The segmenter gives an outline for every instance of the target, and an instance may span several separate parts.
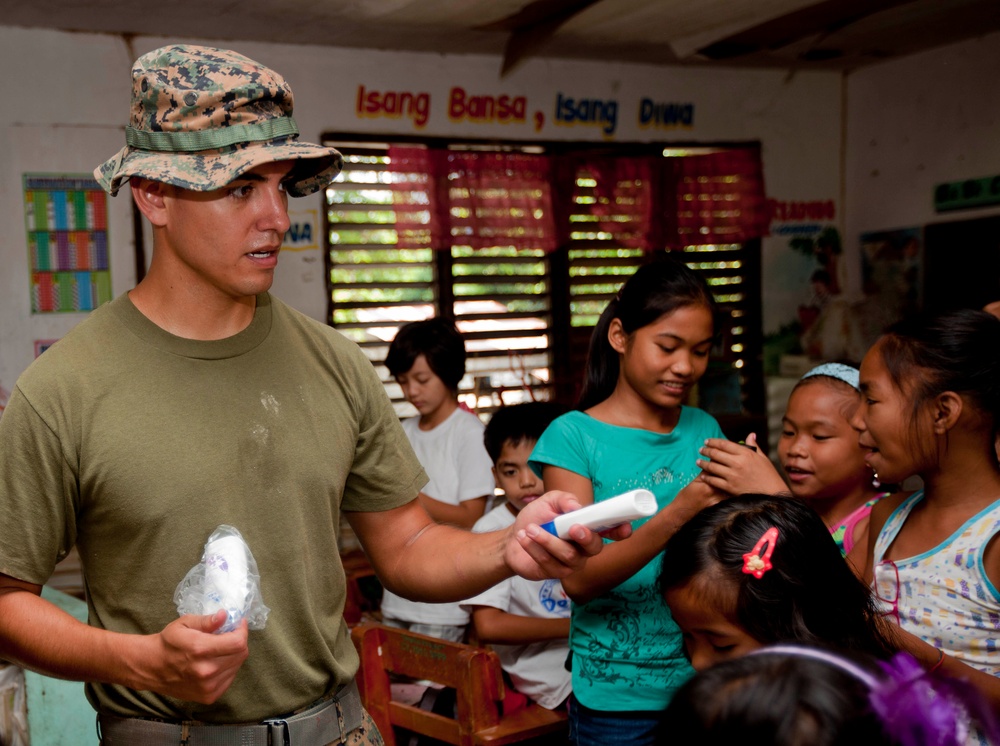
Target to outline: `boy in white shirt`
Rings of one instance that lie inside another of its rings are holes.
[[[403,325],[390,345],[386,365],[401,387],[405,397],[418,411],[420,415],[402,421],[403,430],[430,480],[417,497],[429,515],[437,522],[469,529],[483,514],[494,487],[490,458],[483,445],[484,426],[477,416],[459,406],[458,385],[465,373],[466,353],[464,340],[450,320],[435,317]],[[456,603],[434,604],[410,601],[386,590],[381,605],[383,621],[389,625],[452,641],[463,641],[470,614]]]
[[[462,604],[471,614],[478,642],[490,644],[496,652],[516,691],[549,710],[562,707],[571,692],[571,676],[565,665],[569,650],[570,602],[558,580],[530,581],[517,578],[504,581]],[[505,492],[506,500],[478,521],[472,529],[478,533],[509,527],[521,509],[544,492],[542,480],[528,467],[528,459],[537,440],[551,421],[564,412],[564,408],[550,402],[533,402],[502,408],[495,413],[486,428],[484,438],[486,449],[493,461],[493,472],[497,485]],[[511,713],[509,696],[505,701],[505,713]]]

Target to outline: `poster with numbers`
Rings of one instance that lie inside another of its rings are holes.
[[[108,243],[108,214],[106,194],[90,175],[27,173],[23,175],[25,216],[31,278],[32,313],[87,312],[112,298]]]

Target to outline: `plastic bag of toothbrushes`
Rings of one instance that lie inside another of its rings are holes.
[[[239,531],[232,526],[220,525],[208,538],[200,562],[191,569],[175,589],[174,600],[179,614],[212,615],[221,609],[227,612],[226,622],[216,633],[233,631],[245,617],[251,630],[263,629],[270,609],[264,604],[261,593],[259,572],[251,550]]]

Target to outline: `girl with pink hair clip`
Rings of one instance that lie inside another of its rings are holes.
[[[759,495],[742,495],[704,509],[679,529],[667,543],[660,572],[660,589],[682,633],[686,651],[696,671],[770,644],[793,643],[828,646],[867,653],[886,660],[899,649],[891,626],[878,612],[875,597],[844,561],[818,514],[807,505],[789,497]]]
[[[737,733],[741,742],[797,746],[979,746],[1000,742],[989,738],[998,731],[987,701],[966,682],[946,676],[938,665],[926,669],[902,648],[899,634],[881,613],[874,595],[841,558],[817,512],[792,497],[741,495],[704,509],[678,530],[666,545],[659,586],[683,635],[685,648],[698,677],[678,692],[663,719],[663,740],[707,746],[730,744]],[[799,659],[770,666],[757,655],[773,652],[826,662],[843,661],[842,667],[865,670],[861,686],[847,687],[840,678],[826,687],[823,670]],[[840,651],[869,662],[861,669],[835,653]]]

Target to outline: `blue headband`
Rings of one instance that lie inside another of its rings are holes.
[[[818,366],[812,369],[802,376],[802,380],[815,376],[825,376],[837,379],[846,383],[855,389],[860,391],[859,382],[859,373],[858,369],[839,363],[827,363]]]

